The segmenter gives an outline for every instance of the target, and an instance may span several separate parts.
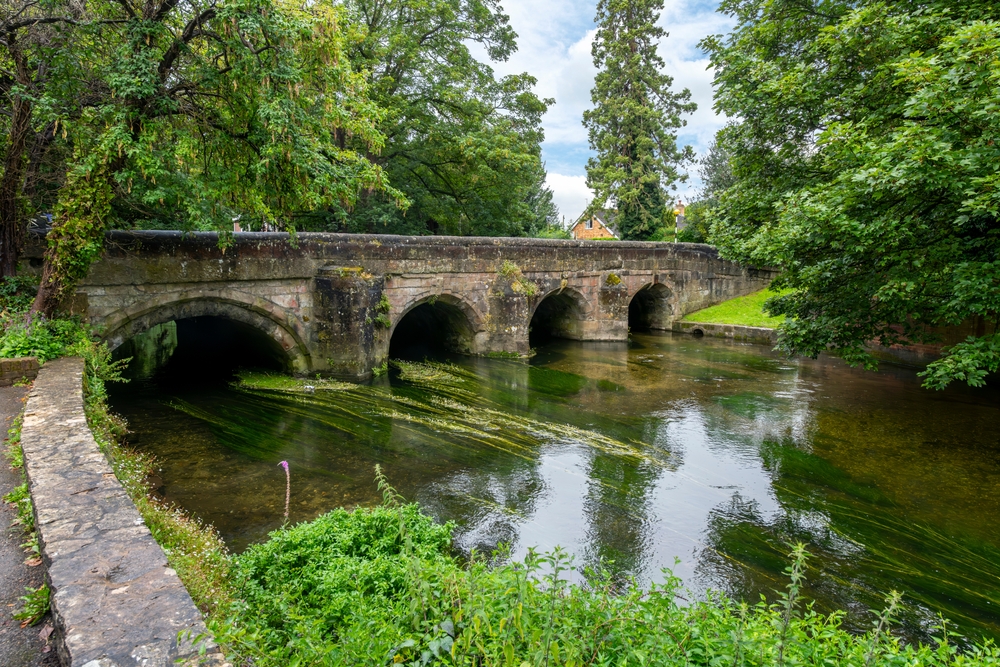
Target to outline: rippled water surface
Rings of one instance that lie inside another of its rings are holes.
[[[876,374],[850,369],[838,360],[786,360],[762,347],[667,335],[635,335],[630,345],[555,341],[527,362],[456,357],[444,362],[411,365],[371,384],[308,394],[224,386],[170,387],[149,380],[113,388],[112,406],[130,421],[132,444],[159,457],[161,471],[155,482],[164,496],[216,526],[235,551],[281,525],[286,481],[278,461],[288,460],[292,470],[291,519],[307,520],[330,508],[378,503],[372,468],[378,462],[400,492],[440,519],[457,522],[457,547],[488,551],[505,542],[517,558],[531,548],[567,547],[582,567],[605,562],[622,576],[657,581],[669,566],[696,594],[715,587],[752,602],[782,586],[790,542],[805,541],[812,555],[808,593],[822,610],[846,609],[853,627],[867,627],[867,613],[893,588],[905,593],[908,604],[903,626],[911,637],[925,637],[941,612],[972,636],[1000,637],[1000,397],[997,389],[926,392],[913,371],[886,367]]]

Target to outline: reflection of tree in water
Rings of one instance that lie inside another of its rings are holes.
[[[512,545],[517,542],[520,531],[519,524],[535,513],[538,499],[543,495],[544,481],[538,470],[538,462],[512,457],[496,459],[492,464],[473,471],[462,471],[424,489],[419,499],[422,505],[437,516],[457,517],[458,526],[455,532],[455,545],[466,553],[475,550],[479,553],[489,555],[501,545]]]
[[[903,592],[905,605],[900,630],[908,639],[929,641],[938,611],[976,638],[984,626],[1000,635],[1000,622],[995,615],[1000,599],[995,583],[1000,575],[1000,551],[993,545],[945,534],[934,526],[913,522],[871,484],[859,483],[823,459],[787,443],[768,441],[761,446],[762,460],[773,475],[773,490],[783,510],[770,517],[762,515],[757,504],[734,493],[728,504],[714,509],[707,525],[705,547],[700,553],[697,574],[703,586],[721,589],[736,598],[756,603],[762,593],[773,601],[776,591],[788,584],[784,573],[792,543],[803,542],[811,555],[804,597],[815,601],[817,611],[847,610],[846,626],[862,632],[870,628],[870,610],[885,607],[884,597],[891,589]]]
[[[650,524],[647,514],[650,503],[650,496],[661,473],[659,466],[633,458],[593,452],[588,470],[588,490],[583,509],[589,525],[588,542],[582,565],[594,568],[607,567],[616,579],[623,580],[642,571],[642,567],[649,554]]]

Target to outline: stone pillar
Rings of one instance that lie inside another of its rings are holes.
[[[315,281],[315,321],[312,328],[313,341],[318,357],[314,362],[316,369],[333,376],[353,380],[363,380],[371,376],[373,367],[377,365],[376,354],[379,338],[384,337],[387,330],[386,305],[383,298],[385,283],[384,276],[375,276],[364,271],[362,267],[325,266],[319,271]]]

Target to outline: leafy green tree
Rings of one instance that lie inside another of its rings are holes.
[[[677,148],[676,131],[685,124],[680,115],[696,110],[687,89],[677,93],[671,92],[672,78],[662,73],[664,63],[656,51],[657,41],[666,35],[655,23],[663,6],[662,0],[599,0],[597,8],[598,30],[592,48],[593,61],[599,69],[591,95],[594,108],[584,112],[584,124],[588,131],[590,145],[598,154],[587,163],[587,184],[595,193],[591,209],[603,208],[612,199],[618,211],[617,227],[621,238],[641,240],[651,238],[663,225],[669,204],[665,188],[673,189],[675,183],[687,179],[679,170],[680,166],[694,157],[691,147]]]
[[[353,70],[344,50],[354,37],[341,9],[325,2],[299,6],[267,0],[192,3],[95,0],[87,5],[53,2],[45,19],[69,37],[46,55],[55,71],[37,103],[41,120],[56,123],[72,149],[49,238],[35,310],[51,315],[100,253],[105,229],[147,218],[173,216],[175,225],[191,229],[230,229],[234,219],[292,227],[296,214],[336,204],[350,207],[362,191],[382,191],[402,205],[406,197],[386,184],[385,171],[373,161],[385,142],[376,127],[384,114],[366,95],[366,79]],[[341,137],[350,136],[353,144],[346,147]]]
[[[496,0],[347,0],[344,4],[350,21],[358,26],[364,36],[347,51],[357,71],[368,71],[371,98],[386,111],[377,128],[387,137],[384,150],[374,159],[384,168],[390,182],[413,203],[405,213],[383,194],[362,197],[356,207],[334,207],[325,219],[317,219],[313,228],[374,233],[524,235],[536,225],[539,212],[532,205],[545,176],[540,159],[541,117],[552,100],[540,100],[532,91],[536,79],[524,74],[497,78],[488,64],[477,59],[469,46],[475,44],[493,61],[505,61],[516,49],[516,36]]]
[[[48,14],[33,0],[0,4],[0,117],[0,159],[2,166],[0,173],[0,277],[14,277],[24,243],[28,216],[39,195],[47,189],[46,161],[56,136],[54,123],[37,123],[34,113],[38,96],[52,75],[52,65],[44,56],[45,52],[64,45],[65,38],[49,20]]]
[[[812,355],[831,348],[852,363],[873,367],[877,364],[865,345],[935,341],[934,328],[976,319],[986,322],[983,333],[953,347],[925,373],[927,386],[940,388],[957,379],[978,386],[1000,365],[1000,338],[997,327],[1000,304],[1000,146],[996,141],[1000,128],[1000,5],[982,0],[910,0],[889,3],[872,1],[726,0],[721,7],[738,22],[731,35],[704,41],[716,69],[717,110],[740,120],[724,130],[718,140],[729,154],[735,182],[721,194],[712,236],[727,257],[783,269],[777,284],[794,290],[769,302],[771,313],[788,315],[779,344],[788,351]]]
[[[677,241],[693,243],[708,243],[710,238],[709,223],[709,211],[711,207],[711,202],[704,200],[699,200],[686,206],[685,217],[686,227],[677,233]]]

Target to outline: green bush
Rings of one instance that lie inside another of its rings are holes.
[[[77,354],[80,349],[88,347],[92,342],[85,327],[75,320],[69,319],[55,319],[49,320],[42,318],[31,320],[17,314],[3,322],[3,329],[0,333],[0,358],[24,357],[29,356],[38,357],[40,363],[68,354]]]
[[[237,603],[209,623],[218,638],[245,665],[457,665],[497,667],[671,665],[901,665],[997,665],[1000,652],[991,644],[960,651],[955,636],[941,625],[936,645],[908,646],[890,633],[900,596],[890,594],[885,612],[873,613],[871,632],[854,635],[841,628],[842,614],[821,615],[800,598],[806,555],[801,544],[791,553],[787,588],[776,603],[748,605],[718,594],[682,607],[675,600],[679,581],[666,572],[666,583],[649,588],[613,580],[608,573],[585,571],[586,586],[569,583],[572,560],[561,550],[541,555],[531,551],[523,563],[496,564],[474,555],[464,563],[449,553],[451,526],[436,524],[414,505],[400,505],[391,490],[386,505],[349,512],[339,509],[314,521],[272,533],[270,539],[234,559],[233,574]]]
[[[23,313],[29,309],[36,295],[38,284],[37,279],[31,276],[13,276],[0,278],[0,311],[7,311],[11,313]]]

